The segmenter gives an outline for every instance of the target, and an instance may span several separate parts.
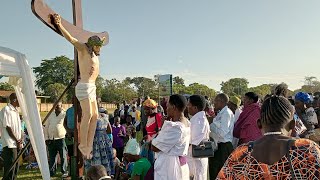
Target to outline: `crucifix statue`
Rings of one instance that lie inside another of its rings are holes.
[[[78,98],[82,111],[80,126],[80,137],[79,141],[80,143],[78,147],[84,158],[89,159],[92,157],[91,152],[92,152],[93,140],[95,132],[98,115],[98,111],[96,97],[96,90],[95,81],[99,73],[99,61],[98,57],[100,54],[100,48],[108,42],[108,35],[106,32],[100,33],[94,33],[86,31],[82,29],[81,4],[81,0],[73,0],[74,18],[74,25],[63,19],[45,4],[43,0],[32,0],[32,9],[35,15],[43,22],[53,30],[64,37],[67,40],[75,47],[75,79],[77,83],[75,90],[76,97]],[[80,76],[79,80],[77,69],[77,60],[79,66]]]

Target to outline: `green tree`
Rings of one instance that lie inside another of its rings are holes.
[[[155,81],[149,78],[143,77],[135,77],[131,79],[130,79],[130,83],[134,85],[137,90],[138,95],[139,97],[143,97],[147,95],[153,98],[157,98],[158,96],[158,89],[157,85]],[[129,79],[126,78],[125,80],[129,80]]]
[[[306,92],[308,93],[312,93],[320,91],[320,81],[318,81],[318,79],[316,77],[312,76],[308,77],[305,77],[305,84],[301,87],[300,91]]]
[[[187,93],[185,94],[197,94],[205,96],[207,96],[212,99],[213,98],[216,96],[216,91],[213,89],[212,89],[205,85],[197,83],[194,83],[190,84],[187,88],[186,86],[186,91]]]
[[[0,90],[9,91],[14,91],[14,87],[8,83],[6,82],[0,82]]]
[[[105,89],[104,87],[102,95],[101,97],[102,101],[111,103],[115,103],[120,101],[120,97],[117,91],[117,87],[118,83],[121,83],[116,79],[113,79],[109,80],[105,80],[105,85],[106,83]]]
[[[248,85],[249,83],[247,79],[243,78],[232,78],[225,82],[223,82],[219,85],[221,85],[221,91],[224,93],[228,94],[229,96],[236,95],[241,96],[247,92],[248,90]]]
[[[57,83],[67,86],[70,82],[71,80],[74,76],[74,62],[65,56],[58,56],[54,58],[49,60],[46,59],[41,62],[40,66],[32,68],[35,74],[36,80],[36,86],[46,94],[49,95],[50,92],[48,90],[49,85]]]
[[[48,95],[50,96],[50,100],[52,101],[56,101],[60,96],[63,92],[65,90],[66,86],[60,83],[53,83],[55,84],[51,84],[46,88],[47,94]],[[66,102],[66,96],[65,94],[61,100],[62,102]]]
[[[99,75],[96,80],[95,82],[96,86],[96,93],[97,97],[101,97],[103,93],[105,86],[105,80]]]
[[[115,79],[110,79],[112,80],[105,80],[105,87],[102,92],[102,96],[101,97],[102,101],[112,103],[116,103],[121,102],[124,100],[129,101],[134,98],[137,97],[137,94],[131,85],[129,81],[123,80],[121,83],[119,80]]]
[[[254,87],[249,88],[248,91],[254,92],[259,95],[263,98],[264,97],[268,94],[271,94],[272,90],[272,87],[275,85],[273,84],[264,84]]]
[[[173,94],[187,94],[187,87],[185,85],[177,84],[173,84]]]
[[[184,79],[178,76],[177,76],[173,78],[173,84],[183,85],[184,87],[185,84]]]

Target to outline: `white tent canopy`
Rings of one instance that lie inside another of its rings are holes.
[[[43,132],[42,124],[37,104],[35,92],[34,83],[32,80],[32,75],[31,70],[24,54],[18,52],[4,47],[0,47],[0,75],[9,76],[9,84],[13,85],[18,99],[23,116],[27,126],[28,133],[30,137],[31,142],[42,176],[44,180],[50,180],[50,176],[47,155],[45,142]]]

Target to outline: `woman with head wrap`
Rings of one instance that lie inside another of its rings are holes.
[[[315,125],[319,124],[318,123],[317,116],[313,108],[314,107],[311,107],[307,108],[307,105],[311,103],[311,97],[308,93],[302,92],[300,92],[295,95],[295,108],[297,116],[300,118],[304,125],[307,129],[307,131],[301,135],[299,136],[308,138],[312,135],[314,134]]]
[[[124,158],[127,162],[132,164],[132,168],[130,173],[129,176],[130,176],[132,180],[140,180],[147,179],[146,176],[148,172],[151,167],[151,163],[149,162],[147,158],[140,157],[140,147],[138,143],[135,138],[133,138],[128,141],[124,150]]]
[[[149,98],[143,103],[144,111],[147,117],[148,117],[145,127],[147,133],[147,137],[144,138],[148,141],[149,141],[153,139],[160,130],[162,125],[162,114],[157,112],[157,108],[158,104],[154,100]]]
[[[295,139],[289,136],[290,125],[293,117],[293,109],[289,101],[284,96],[273,96],[267,99],[266,99],[261,108],[261,116],[258,122],[264,133],[263,137],[256,141],[241,145],[231,154],[218,175],[218,180],[227,179],[318,179],[320,176],[320,147],[312,141],[305,139]]]
[[[149,159],[150,163],[154,164],[154,152],[150,150],[150,141],[157,135],[160,130],[162,126],[162,114],[157,112],[157,108],[158,104],[153,100],[149,98],[148,98],[144,101],[143,106],[144,112],[147,117],[147,122],[143,123],[145,124],[144,130],[146,133],[148,135],[144,136],[144,138],[145,143],[142,146],[141,156]]]

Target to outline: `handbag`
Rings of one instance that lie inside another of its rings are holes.
[[[204,158],[213,157],[214,155],[214,153],[217,148],[215,142],[211,141],[203,141],[198,145],[192,145],[192,156],[195,158]]]
[[[309,139],[315,142],[320,142],[320,128],[314,130],[315,132],[315,133],[309,136]]]

